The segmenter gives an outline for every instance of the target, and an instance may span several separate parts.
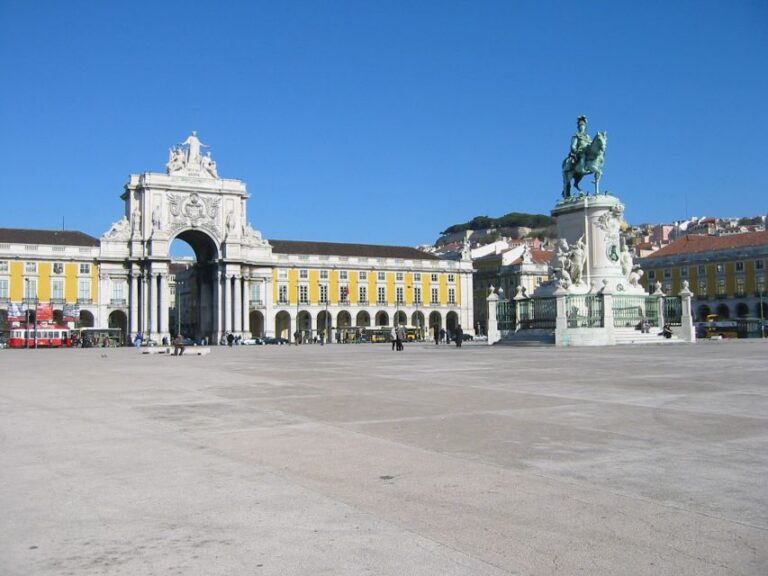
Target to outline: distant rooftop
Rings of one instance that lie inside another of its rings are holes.
[[[269,243],[273,246],[273,253],[333,256],[356,257],[389,258],[417,260],[440,260],[437,256],[411,247],[340,243],[302,241],[276,240],[270,239]]]
[[[768,231],[762,231],[720,236],[700,235],[687,235],[645,257],[645,259],[651,259],[677,255],[709,252],[758,246],[768,245]]]
[[[49,245],[88,246],[95,247],[100,245],[100,241],[96,238],[78,231],[58,230],[44,230],[26,229],[0,228],[0,243]]]

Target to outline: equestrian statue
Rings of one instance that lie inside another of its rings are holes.
[[[562,198],[571,198],[571,181],[578,192],[582,192],[579,183],[586,174],[594,174],[595,194],[599,194],[599,184],[602,174],[605,152],[607,145],[607,132],[598,132],[593,141],[586,131],[588,119],[582,115],[577,118],[577,133],[572,137],[570,150],[568,155],[562,163],[563,183]]]

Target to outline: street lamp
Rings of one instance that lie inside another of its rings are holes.
[[[327,285],[320,282],[317,283],[318,291],[320,298],[324,300],[325,307],[324,324],[324,330],[320,340],[322,346],[328,338],[329,339],[328,305],[329,301],[329,297]],[[323,286],[327,287],[326,288],[325,294],[323,299]]]
[[[37,330],[38,323],[37,320],[37,311],[36,307],[37,301],[37,294],[32,298],[30,289],[31,281],[29,278],[25,278],[27,306],[26,313],[26,324],[25,328],[28,335],[30,307],[30,303],[35,305],[35,316],[33,332],[34,344],[34,348],[38,349]],[[29,341],[27,337],[25,340],[26,344],[26,348],[29,348]]]

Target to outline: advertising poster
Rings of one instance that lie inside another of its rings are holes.
[[[15,303],[10,303],[8,311],[8,319],[11,321],[25,321],[26,310],[22,308],[21,304]]]
[[[78,320],[80,312],[78,304],[65,304],[62,313],[64,322],[72,322]]]
[[[53,306],[50,304],[38,304],[36,310],[36,316],[37,322],[53,322]]]

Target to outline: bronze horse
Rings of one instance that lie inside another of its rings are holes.
[[[569,162],[570,157],[565,159],[562,164],[564,188],[562,194],[565,199],[571,197],[571,181],[573,181],[573,185],[579,192],[583,192],[579,186],[579,184],[582,178],[588,174],[594,174],[595,194],[599,194],[599,184],[602,173],[604,162],[605,151],[607,146],[607,132],[598,132],[590,145],[585,149],[583,158],[574,164]]]

